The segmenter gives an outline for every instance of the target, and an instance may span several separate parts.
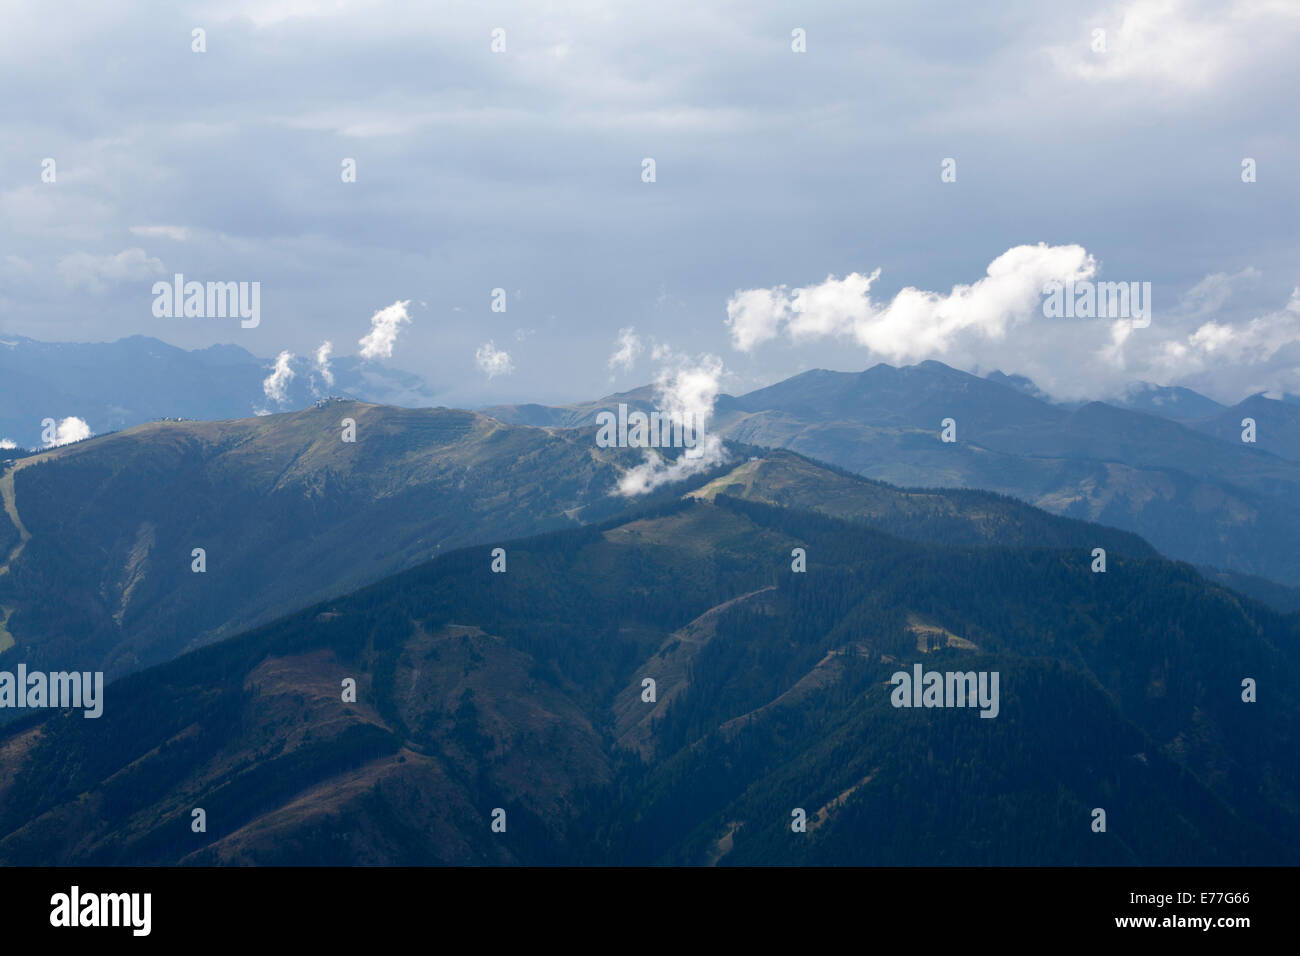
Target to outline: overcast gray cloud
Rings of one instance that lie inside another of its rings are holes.
[[[0,331],[53,340],[104,340],[145,333],[188,348],[231,341],[265,357],[314,353],[324,339],[355,355],[372,339],[372,359],[421,373],[448,403],[580,399],[606,391],[619,330],[725,360],[729,388],[751,388],[809,367],[860,368],[875,362],[935,357],[961,367],[1025,373],[1059,395],[1095,394],[1137,377],[1189,384],[1224,400],[1294,381],[1297,266],[1296,3],[1275,1],[863,5],[859,3],[453,4],[276,0],[223,3],[63,3],[10,1],[0,36],[0,172]],[[1149,329],[1045,319],[1022,294],[999,318],[978,308],[951,324],[935,306],[983,280],[1002,255],[1039,245],[1086,250],[1102,279],[1152,282],[1154,309]],[[828,297],[853,275],[870,280],[875,322],[845,325],[831,313],[773,320],[778,334],[738,350],[728,306],[738,293],[819,288]],[[188,280],[261,282],[261,323],[247,330],[232,321],[153,317],[151,283],[178,272]],[[392,302],[414,302],[395,352],[371,335],[375,311]],[[483,374],[483,342],[513,342],[527,328],[528,348],[510,349],[511,374]],[[507,311],[492,311],[493,289],[510,289]],[[1244,158],[1256,160],[1256,182],[1241,181]],[[792,30],[806,31],[806,53],[792,51]],[[194,29],[205,30],[206,53],[192,52]],[[655,159],[655,182],[642,182],[643,159]],[[946,158],[955,160],[955,182],[940,180]],[[504,53],[491,51],[495,28],[504,30]]]

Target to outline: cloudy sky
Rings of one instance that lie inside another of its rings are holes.
[[[262,356],[357,355],[421,374],[445,404],[579,400],[646,383],[674,362],[719,370],[721,388],[738,393],[814,366],[850,370],[936,358],[963,369],[1025,373],[1059,398],[1102,397],[1137,379],[1189,385],[1225,401],[1262,389],[1300,392],[1300,131],[1296,111],[1300,6],[1294,1],[940,4],[713,2],[388,3],[375,0],[101,3],[4,0],[0,36],[0,332],[47,340],[97,341],[144,333],[190,349],[230,341]],[[1043,282],[1069,278],[1152,283],[1151,324],[1043,316]],[[177,272],[188,280],[260,282],[261,322],[154,316],[152,284]],[[1242,182],[1245,159],[1254,160],[1255,182]]]

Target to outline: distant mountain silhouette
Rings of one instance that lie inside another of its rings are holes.
[[[138,335],[107,343],[46,343],[19,336],[0,338],[0,435],[28,448],[41,446],[41,419],[75,417],[85,420],[96,434],[116,430],[163,418],[210,420],[248,417],[260,410],[285,411],[308,407],[317,399],[331,394],[386,404],[421,406],[437,404],[434,395],[417,376],[350,356],[337,356],[331,360],[331,385],[305,356],[294,359],[295,378],[286,385],[283,404],[268,399],[261,384],[271,372],[275,360],[258,357],[235,345],[216,345],[191,352],[152,338]]]

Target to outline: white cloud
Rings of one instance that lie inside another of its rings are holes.
[[[509,353],[496,347],[492,340],[477,349],[475,355],[477,366],[490,379],[499,375],[507,375],[512,373],[515,369]]]
[[[287,350],[279,352],[272,372],[263,382],[263,390],[266,396],[282,406],[288,399],[286,390],[288,385],[295,377],[295,373],[291,366],[293,354]]]
[[[620,369],[625,372],[630,371],[634,365],[637,358],[643,350],[642,342],[632,326],[619,329],[617,341],[618,347],[608,360],[608,367],[613,370]]]
[[[1163,385],[1179,384],[1202,391],[1225,402],[1236,402],[1246,395],[1263,391],[1300,393],[1300,289],[1294,289],[1283,308],[1242,318],[1221,315],[1207,320],[1196,296],[1185,295],[1182,308],[1169,311],[1148,329],[1133,330],[1118,322],[1110,330],[1110,341],[1097,351],[1098,363],[1088,363],[1088,355],[1075,353],[1074,379],[1092,384],[1093,396],[1119,394],[1125,381],[1137,378]],[[1218,288],[1224,277],[1213,274],[1197,285]],[[1053,373],[1059,380],[1064,369]]]
[[[0,450],[9,450],[18,448],[17,444],[14,440],[7,438],[2,438],[0,441]]]
[[[361,347],[361,355],[362,359],[391,358],[395,341],[401,324],[411,322],[407,310],[410,300],[399,300],[375,313],[371,318],[371,331],[357,342]]]
[[[662,485],[671,483],[708,469],[724,460],[725,450],[721,437],[708,431],[725,369],[722,360],[716,356],[707,354],[693,360],[672,353],[665,347],[661,354],[672,359],[673,364],[660,370],[656,379],[656,399],[659,409],[675,422],[694,423],[696,444],[670,462],[654,449],[646,449],[643,463],[630,469],[621,476],[616,492],[625,496],[644,494]]]
[[[790,306],[786,286],[782,285],[771,289],[738,290],[727,303],[727,325],[731,330],[733,346],[742,351],[749,351],[759,344],[777,337],[782,322],[787,320]]]
[[[54,440],[52,442],[46,441],[45,447],[50,448],[64,445],[91,437],[93,433],[87,423],[79,417],[71,416],[57,422]]]
[[[83,252],[73,253],[61,258],[58,263],[58,272],[65,283],[72,288],[83,286],[93,291],[101,291],[110,282],[137,279],[144,279],[165,273],[164,265],[158,258],[148,256],[141,248],[131,248],[113,255],[98,256]]]
[[[897,365],[934,358],[978,374],[996,369],[1026,376],[1057,401],[1118,397],[1140,380],[1160,385],[1184,385],[1229,403],[1258,391],[1300,393],[1300,289],[1280,309],[1247,311],[1233,301],[1240,290],[1261,280],[1261,271],[1249,266],[1234,272],[1211,272],[1178,296],[1161,297],[1153,288],[1150,326],[1136,328],[1131,320],[1046,318],[1042,312],[1043,289],[1047,282],[1090,279],[1100,271],[1093,257],[1078,245],[1049,247],[1042,244],[1012,248],[989,264],[986,277],[943,294],[906,287],[885,305],[871,300],[870,289],[878,274],[855,273],[791,292],[783,286],[738,292],[727,302],[727,322],[734,347],[746,351],[781,337],[792,344],[849,339],[864,347],[868,354]],[[1139,281],[1139,276],[1107,275],[1107,281]]]
[[[883,307],[873,302],[869,291],[881,272],[853,273],[839,280],[832,275],[818,285],[787,291],[785,286],[736,292],[726,305],[733,346],[745,352],[778,336],[783,327],[792,341],[846,336],[891,362],[903,362],[948,353],[962,337],[1002,340],[1010,327],[1041,313],[1042,289],[1048,282],[1087,279],[1096,273],[1095,260],[1080,245],[1052,246],[1041,243],[1013,247],[989,263],[986,276],[969,285],[956,285],[947,295],[906,287]]]
[[[332,342],[326,339],[318,348],[315,354],[316,367],[327,387],[333,387],[335,381],[330,364],[330,357],[332,350]]]
[[[1300,287],[1293,291],[1287,304],[1283,309],[1234,325],[1210,321],[1199,327],[1187,340],[1188,348],[1208,360],[1225,361],[1237,364],[1266,364],[1283,348],[1300,342]]]
[[[1205,89],[1229,71],[1246,68],[1261,44],[1293,33],[1300,22],[1300,5],[1284,0],[1244,0],[1210,6],[1178,0],[1130,0],[1080,29],[1079,42],[1047,50],[1060,72],[1092,82],[1128,82],[1145,79],[1167,86],[1196,91]],[[1092,29],[1105,30],[1105,51],[1095,51],[1092,46]]]

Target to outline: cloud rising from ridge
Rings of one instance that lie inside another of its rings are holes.
[[[318,348],[315,354],[315,365],[327,388],[333,387],[335,381],[330,364],[330,357],[332,350],[332,342],[326,339]]]
[[[77,416],[70,416],[58,421],[55,427],[54,441],[47,441],[44,447],[49,448],[57,447],[91,437],[93,433],[87,422]]]
[[[496,347],[494,341],[489,341],[478,348],[475,353],[476,363],[479,369],[490,379],[500,375],[508,375],[514,372],[514,364],[508,352]]]
[[[281,405],[288,401],[287,386],[295,378],[295,373],[291,366],[293,355],[288,350],[279,352],[272,372],[263,382],[263,391],[268,398]]]
[[[411,321],[407,309],[411,300],[400,300],[376,312],[371,318],[371,331],[357,342],[361,347],[360,355],[364,359],[391,358],[400,326]]]
[[[660,370],[655,381],[656,402],[661,412],[674,422],[694,423],[696,445],[679,454],[675,460],[669,461],[655,449],[645,448],[643,462],[624,473],[617,486],[617,494],[632,497],[709,469],[725,461],[726,453],[721,437],[708,431],[725,371],[724,364],[719,357],[708,354],[692,359],[664,348],[656,350],[658,357],[670,359],[670,363]]]
[[[617,341],[618,348],[611,355],[608,361],[608,367],[612,370],[630,371],[635,364],[637,358],[643,350],[643,345],[633,326],[619,329]]]

